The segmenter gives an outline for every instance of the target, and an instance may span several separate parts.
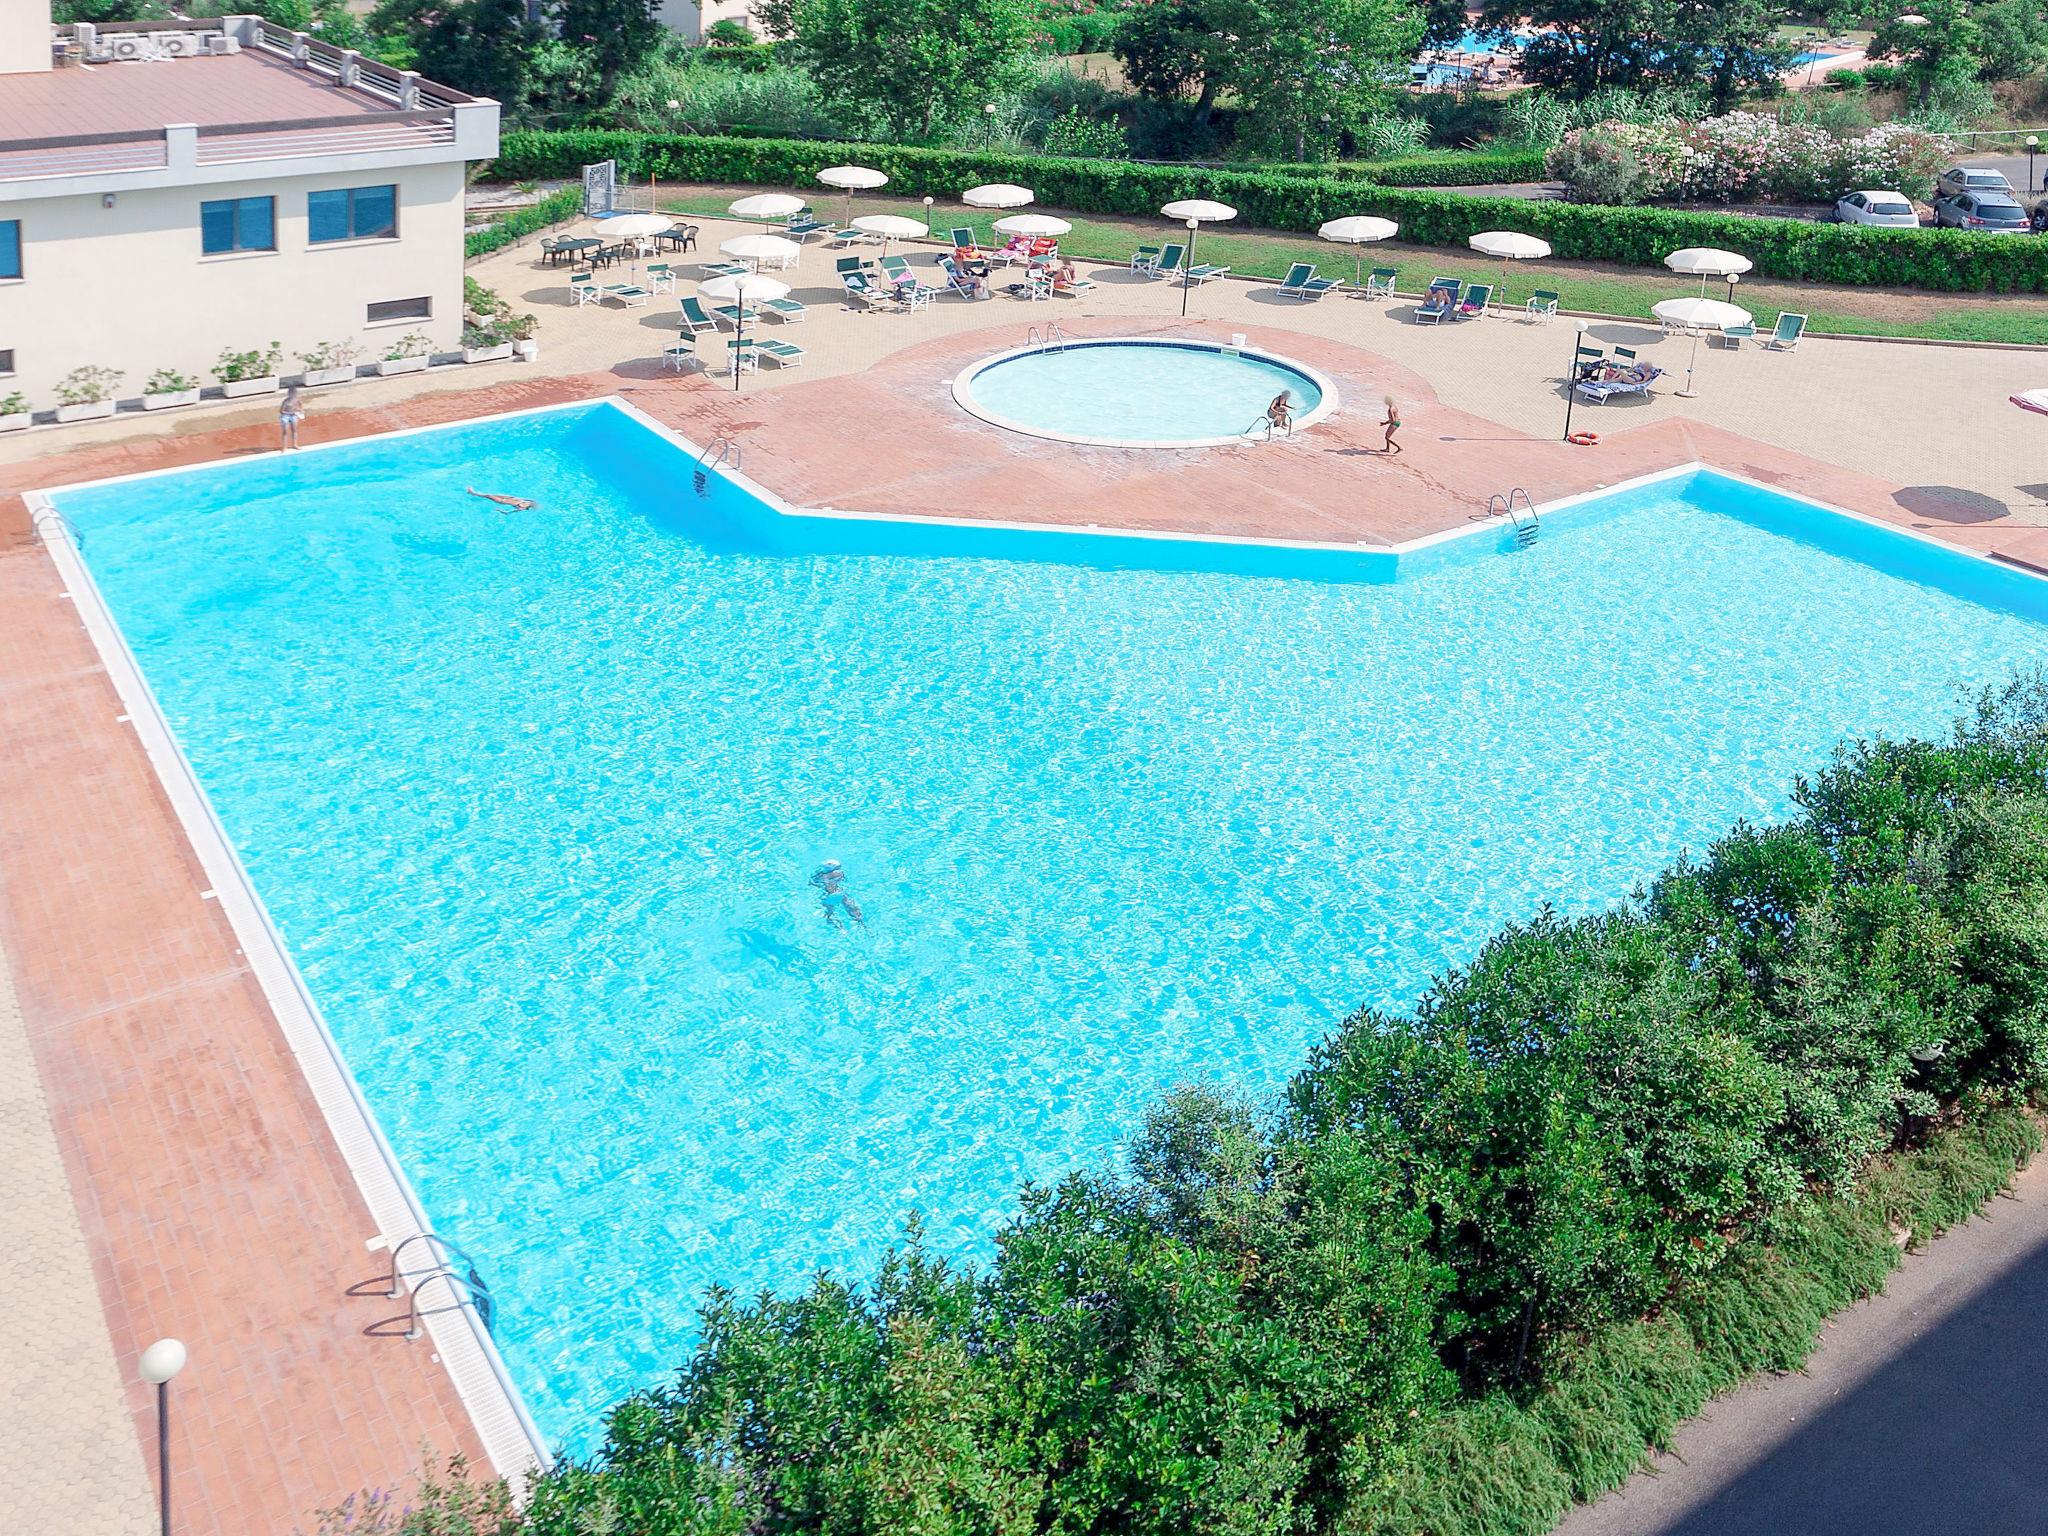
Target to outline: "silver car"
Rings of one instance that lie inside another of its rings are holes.
[[[1901,193],[1881,190],[1865,190],[1848,193],[1835,203],[1835,217],[1838,222],[1886,227],[1919,228],[1918,217],[1911,203]]]
[[[2014,190],[2004,174],[1994,169],[1957,165],[1945,170],[1937,180],[1936,196],[1957,196],[1972,192],[1995,192],[2011,197]]]
[[[2029,230],[2028,214],[2013,197],[2006,193],[1985,191],[1938,198],[1933,205],[1938,226],[1992,233],[2025,233]]]

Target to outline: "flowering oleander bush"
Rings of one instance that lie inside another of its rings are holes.
[[[1851,137],[1814,122],[1789,122],[1761,113],[1735,112],[1694,122],[1673,116],[1642,122],[1611,121],[1567,132],[1548,162],[1552,174],[1566,180],[1576,201],[1611,201],[1613,162],[1623,157],[1633,166],[1629,200],[1697,199],[1729,202],[1757,198],[1827,200],[1855,187],[1878,186],[1925,199],[1940,168],[1955,153],[1952,143],[1922,127],[1896,121]]]

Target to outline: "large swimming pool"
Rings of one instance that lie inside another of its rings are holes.
[[[913,1206],[945,1252],[985,1255],[1022,1182],[1105,1161],[1159,1093],[1186,1079],[1274,1090],[1322,1033],[1362,1002],[1398,1007],[1510,917],[1599,907],[1740,817],[1778,816],[1790,781],[1847,733],[1941,729],[1966,691],[2048,658],[2039,584],[1712,477],[1666,481],[1551,520],[1534,550],[1506,556],[1495,536],[1437,547],[1390,576],[1386,558],[776,517],[714,476],[698,494],[690,454],[602,404],[61,493],[90,568],[433,1220],[475,1254],[498,1297],[498,1342],[544,1429],[585,1445],[603,1406],[679,1362],[705,1286],[796,1288],[820,1266],[863,1275]],[[835,928],[808,877],[836,857],[867,922]],[[466,486],[537,497],[537,511],[503,516]]]

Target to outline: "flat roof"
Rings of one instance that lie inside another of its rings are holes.
[[[158,130],[169,124],[222,125],[253,122],[288,121],[394,111],[388,100],[337,85],[321,73],[294,67],[288,60],[248,49],[228,55],[62,67],[51,71],[0,76],[0,141]]]

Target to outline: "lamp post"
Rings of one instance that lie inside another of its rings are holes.
[[[1736,273],[1727,274],[1727,303],[1734,304],[1736,286],[1740,280],[1740,274]]]
[[[1182,317],[1186,318],[1187,312],[1189,290],[1193,286],[1188,274],[1195,264],[1195,244],[1200,221],[1190,216],[1185,222],[1189,233],[1187,254],[1182,274],[1183,301],[1182,308]]]
[[[1579,352],[1589,323],[1583,317],[1572,321],[1571,331],[1573,348],[1567,371],[1567,403],[1562,440],[1569,441],[1571,436],[1572,409],[1575,402],[1578,373]]]
[[[2039,139],[2037,135],[2029,134],[2024,141],[2028,157],[2028,184],[2030,189],[2035,188],[2034,171],[2035,157],[2039,147]]]
[[[732,345],[732,366],[734,389],[736,393],[740,391],[743,366],[746,316],[746,287],[744,276],[739,276],[736,282],[735,336]]]
[[[144,1382],[157,1388],[157,1407],[161,1536],[171,1536],[171,1509],[168,1410],[168,1385],[187,1362],[187,1349],[179,1340],[169,1338],[156,1341],[144,1351],[139,1362],[139,1375]]]

